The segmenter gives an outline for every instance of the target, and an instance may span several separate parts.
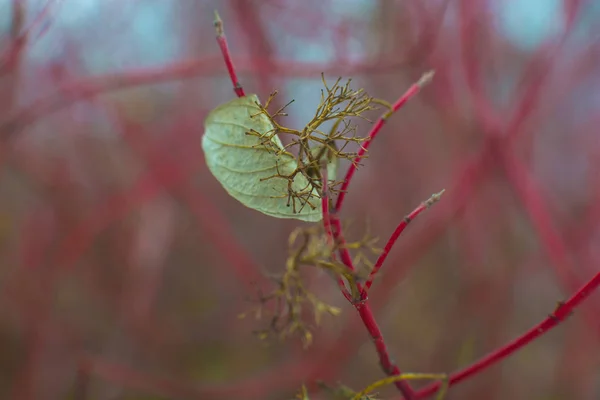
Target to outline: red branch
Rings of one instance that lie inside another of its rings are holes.
[[[244,97],[245,95],[244,91],[241,85],[238,80],[233,61],[230,54],[227,41],[225,36],[223,27],[223,23],[217,11],[215,11],[215,15],[214,24],[217,34],[216,38],[224,59],[227,68],[236,94],[239,97]]]
[[[380,358],[381,366],[388,375],[397,375],[401,373],[399,369],[391,360],[380,329],[376,322],[372,311],[366,299],[362,299],[358,302],[354,301],[341,278],[336,278],[338,284],[342,293],[347,300],[352,303],[358,312],[375,345]],[[335,227],[335,231],[332,231],[331,217],[329,207],[329,199],[327,187],[328,183],[326,170],[323,174],[323,190],[321,194],[321,200],[325,232],[332,244],[342,238],[341,226],[336,218],[337,223]],[[240,97],[244,95],[238,82],[234,71],[233,66],[222,30],[222,22],[216,12],[215,14],[215,26],[217,30],[217,39],[222,50],[237,95]],[[414,400],[414,392],[406,381],[397,381],[395,384],[407,400]],[[340,253],[343,264],[352,271],[355,270],[350,255],[344,245],[345,241],[340,247]],[[412,96],[418,92],[420,88],[416,88],[412,94],[407,94],[394,105],[394,111],[398,109],[403,104]],[[362,285],[357,284],[358,293],[363,293]],[[384,123],[381,121],[379,128],[370,137],[371,140]],[[381,118],[387,118],[392,111]],[[335,253],[331,256],[335,259]],[[240,91],[236,91],[239,87]]]
[[[77,102],[95,97],[110,92],[140,86],[180,80],[205,75],[215,74],[221,67],[223,60],[223,56],[215,56],[202,59],[181,61],[165,66],[146,68],[138,68],[128,71],[83,78],[59,84],[56,90],[33,101],[27,105],[16,110],[0,120],[0,140],[10,134],[14,135],[20,130],[44,117],[67,107]],[[360,63],[344,65],[333,63],[326,64],[312,63],[302,63],[295,61],[276,59],[264,61],[264,65],[252,66],[252,60],[242,59],[241,66],[244,71],[250,73],[257,72],[257,68],[269,65],[271,69],[270,73],[279,77],[309,78],[321,72],[339,74],[343,75],[351,71],[355,74],[380,73],[395,71],[399,63]]]
[[[450,375],[449,380],[449,385],[451,386],[482,371],[488,367],[508,357],[532,341],[538,338],[555,327],[571,315],[575,308],[581,304],[600,284],[600,273],[597,273],[570,298],[565,303],[560,303],[553,313],[541,322],[517,338],[495,351],[482,358],[469,366]],[[422,389],[416,393],[416,398],[421,399],[429,396],[435,393],[441,387],[441,382],[437,382]]]
[[[354,305],[360,316],[366,329],[367,329],[375,346],[380,359],[380,363],[381,367],[388,376],[396,376],[402,374],[399,368],[391,359],[380,329],[374,317],[374,314],[367,300]],[[403,380],[394,382],[394,384],[402,394],[406,400],[411,400],[416,399],[415,393],[406,380]]]
[[[337,277],[336,279],[341,291],[344,296],[355,308],[358,312],[365,327],[369,333],[374,343],[380,359],[380,363],[382,368],[387,375],[392,376],[401,374],[400,369],[391,359],[380,329],[374,317],[374,315],[366,298],[366,293],[360,283],[357,283],[357,289],[361,296],[361,300],[357,302],[349,292],[341,278]],[[323,223],[329,242],[333,243],[335,238],[343,237],[340,230],[336,230],[335,235],[332,231],[331,226],[331,216],[329,210],[329,202],[327,186],[327,176],[325,172],[323,175],[323,187],[321,197],[323,216]],[[406,381],[398,381],[393,384],[401,391],[405,399],[410,400],[415,399],[414,392],[410,386]],[[346,251],[339,254],[346,254],[341,258],[349,260],[349,263],[344,262],[347,268],[354,272],[354,266],[346,248]],[[333,253],[331,258],[336,259],[335,253]]]
[[[12,5],[13,10],[12,15],[12,21],[10,31],[11,41],[5,52],[0,55],[0,74],[11,71],[18,63],[26,45],[31,44],[37,39],[43,36],[51,22],[49,15],[53,7],[55,7],[63,0],[48,0],[44,7],[28,25],[24,27],[24,22],[26,17],[25,2],[20,0],[13,0]],[[32,40],[32,32],[38,28],[38,32]]]

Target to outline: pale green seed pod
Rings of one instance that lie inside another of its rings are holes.
[[[301,207],[296,200],[296,213],[293,206],[288,204],[288,180],[280,178],[260,180],[278,174],[285,176],[293,173],[297,167],[297,160],[288,153],[276,154],[275,149],[284,149],[280,140],[276,135],[271,138],[273,149],[267,149],[263,143],[265,139],[246,133],[252,130],[262,134],[275,129],[268,117],[262,113],[257,104],[259,100],[256,94],[252,94],[244,97],[237,98],[219,106],[210,112],[205,121],[205,130],[202,140],[202,146],[207,164],[211,172],[229,194],[247,207],[277,218],[292,218],[312,222],[320,221],[322,217],[318,190],[312,189],[314,208],[307,204]],[[297,173],[292,183],[292,191],[301,192],[310,188],[309,182],[303,174]]]

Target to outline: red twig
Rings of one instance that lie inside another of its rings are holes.
[[[433,71],[429,71],[422,76],[419,81],[414,84],[392,105],[392,109],[387,112],[380,117],[371,130],[353,162],[346,172],[344,180],[334,208],[335,213],[339,212],[343,204],[347,191],[348,187],[361,159],[363,158],[370,144],[380,131],[387,119],[420,91],[423,86],[432,80],[434,73]],[[341,221],[337,216],[333,216],[332,221],[334,229],[334,237],[338,243],[340,258],[345,265],[353,271],[355,269],[351,257],[347,248],[345,239],[342,233]],[[363,291],[363,299],[365,297]]]
[[[20,35],[22,37],[26,38],[30,45],[33,44],[31,37],[32,32],[37,28],[39,29],[36,35],[33,39],[36,40],[40,39],[47,31],[52,21],[49,17],[52,11],[58,7],[63,0],[48,0],[42,9],[37,15],[34,20],[30,23]]]
[[[25,352],[18,372],[13,379],[11,394],[6,398],[17,399],[33,399],[36,376],[40,374],[40,364],[43,357],[44,347],[47,340],[48,328],[50,321],[49,313],[50,302],[44,300],[52,297],[55,293],[57,279],[55,266],[47,258],[54,243],[53,239],[58,231],[55,217],[49,208],[34,211],[26,220],[20,242],[21,263],[23,276],[30,274],[29,279],[36,289],[36,296],[29,297],[29,306],[22,312],[24,319],[22,338]],[[23,293],[27,296],[27,290]]]
[[[554,267],[555,273],[565,293],[574,292],[579,285],[581,281],[574,272],[576,269],[570,255],[566,244],[551,217],[548,202],[544,198],[539,187],[531,177],[530,174],[509,149],[504,149],[501,153],[502,161],[508,177],[528,214],[534,228],[538,234],[541,246],[547,254]],[[597,310],[584,309],[584,317],[585,321],[591,329],[597,329]]]
[[[393,376],[401,374],[399,367],[392,361],[390,356],[381,331],[376,321],[372,310],[366,298],[366,292],[361,284],[357,282],[357,289],[361,297],[361,301],[355,301],[340,278],[338,278],[338,285],[344,296],[356,309],[375,346],[380,360],[380,364],[384,372],[389,376]],[[327,191],[327,179],[323,178],[322,206],[324,226],[329,240],[333,241],[333,234],[331,228],[331,221],[329,211]],[[398,381],[394,383],[400,391],[405,399],[410,400],[414,399],[414,392],[407,381]],[[345,264],[349,269],[354,270],[351,258],[349,258],[351,264]],[[338,236],[342,231],[337,231]],[[346,249],[347,257],[350,257]],[[331,255],[335,260],[335,254]]]
[[[12,10],[10,32],[10,42],[5,51],[0,56],[0,75],[16,71],[22,57],[22,51],[26,42],[27,35],[21,33],[26,13],[24,2],[19,0],[12,0]]]
[[[600,284],[600,273],[597,273],[570,298],[564,303],[560,302],[554,312],[541,322],[517,338],[495,351],[482,358],[469,366],[450,375],[449,380],[449,385],[451,386],[486,369],[488,367],[508,357],[532,341],[540,337],[570,316],[574,309],[582,303]],[[441,382],[436,382],[418,391],[416,394],[417,399],[422,399],[435,393],[440,388]]]
[[[381,366],[385,373],[390,376],[399,375],[401,372],[397,365],[393,363],[391,359],[380,329],[375,319],[372,311],[366,297],[366,293],[362,285],[358,282],[356,285],[357,290],[360,295],[360,301],[356,301],[350,293],[344,283],[341,277],[337,277],[336,279],[341,291],[344,296],[355,308],[358,312],[365,327],[369,333],[374,343],[380,359]],[[336,229],[335,234],[332,230],[331,217],[329,208],[328,183],[328,179],[326,163],[321,166],[322,174],[322,186],[321,199],[323,218],[323,223],[327,238],[329,244],[333,246],[336,240],[340,243],[339,239],[343,237],[341,229]],[[398,381],[393,384],[400,390],[405,399],[410,400],[414,399],[414,392],[407,381]],[[340,251],[342,261],[349,270],[354,271],[355,269],[347,248],[343,247],[343,251]],[[335,253],[332,253],[332,259],[336,259]]]
[[[28,43],[32,45],[33,41],[31,38],[32,32],[39,27],[37,35],[33,39],[39,39],[47,30],[43,24],[49,25],[51,21],[48,17],[53,8],[63,0],[48,0],[43,8],[29,25],[24,28],[24,23],[26,16],[25,1],[19,0],[13,0],[12,5],[13,10],[12,15],[12,22],[10,32],[11,42],[4,54],[0,55],[0,73],[4,73],[7,66],[9,71],[20,61],[23,50]]]
[[[169,188],[177,198],[181,199],[182,203],[187,205],[192,215],[197,221],[199,226],[203,226],[210,235],[211,240],[215,248],[219,250],[235,271],[234,275],[240,279],[242,283],[248,290],[252,290],[254,285],[260,282],[262,277],[259,272],[259,267],[253,262],[252,258],[243,247],[236,241],[231,239],[232,235],[228,228],[226,221],[222,220],[222,215],[209,200],[204,197],[202,193],[185,184],[186,175],[193,170],[193,164],[181,158],[177,162],[161,152],[163,143],[155,143],[153,151],[145,151],[144,146],[144,136],[140,127],[127,121],[125,117],[121,117],[116,121],[122,125],[124,139],[129,144],[130,148],[150,165],[160,165],[161,161],[174,165],[180,165],[182,169],[172,171],[167,168],[153,168],[154,179],[165,188]],[[177,180],[180,175],[184,180]],[[174,131],[173,136],[177,137]]]
[[[426,73],[415,83],[392,105],[392,109],[387,112],[380,117],[371,130],[353,162],[350,166],[347,171],[336,202],[335,207],[336,212],[339,212],[342,206],[351,180],[361,160],[367,151],[372,141],[377,135],[387,120],[410,99],[420,92],[421,88],[432,80],[434,74],[433,70]]]
[[[382,266],[393,246],[399,237],[412,220],[425,210],[438,201],[439,201],[445,190],[443,190],[433,195],[427,200],[423,202],[414,210],[403,219],[397,227],[386,244],[382,253],[377,260],[370,274],[365,286],[367,291],[369,290],[376,275]]]
[[[221,51],[236,94],[239,97],[244,97],[245,95],[244,91],[238,79],[229,50],[227,41],[225,36],[223,27],[223,23],[217,11],[215,11],[215,15],[214,24],[217,34],[216,38]]]

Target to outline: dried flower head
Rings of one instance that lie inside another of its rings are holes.
[[[304,268],[316,268],[324,271],[335,279],[340,278],[346,281],[349,287],[355,292],[357,287],[357,282],[365,280],[372,265],[366,254],[366,250],[375,253],[379,250],[373,247],[376,240],[367,233],[359,241],[346,243],[347,248],[356,250],[358,254],[356,261],[358,266],[365,265],[356,272],[349,271],[346,266],[332,257],[333,252],[338,251],[338,245],[333,245],[328,241],[323,227],[319,225],[295,229],[289,236],[289,255],[287,259],[284,272],[279,275],[270,277],[277,286],[274,290],[266,294],[259,294],[258,305],[253,311],[255,318],[263,319],[266,315],[269,321],[268,326],[255,332],[262,340],[273,336],[283,339],[295,335],[301,338],[305,346],[309,346],[312,341],[312,328],[320,324],[323,315],[338,316],[341,310],[319,299],[309,288],[302,273]],[[311,313],[313,317],[312,321],[307,318]]]

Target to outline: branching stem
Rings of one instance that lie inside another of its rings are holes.
[[[444,192],[446,190],[443,190],[433,195],[427,200],[423,202],[414,210],[411,213],[404,217],[395,230],[386,244],[382,253],[377,260],[370,274],[365,286],[366,286],[365,295],[370,288],[376,275],[381,268],[389,253],[399,237],[412,220],[414,220],[417,216],[439,200]]]

